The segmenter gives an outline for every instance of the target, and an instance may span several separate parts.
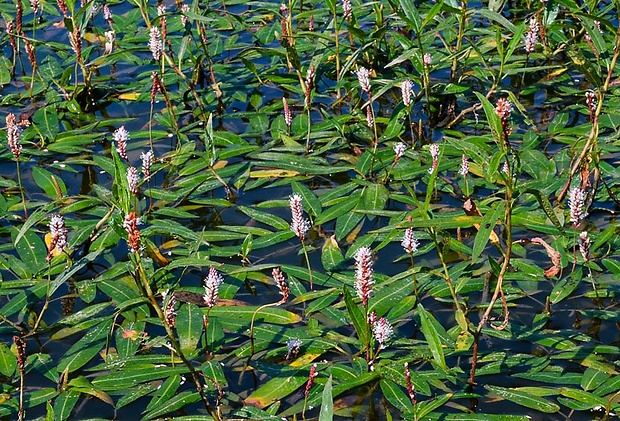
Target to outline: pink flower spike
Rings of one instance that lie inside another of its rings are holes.
[[[461,167],[458,173],[464,177],[466,177],[469,172],[469,164],[468,159],[466,155],[462,155],[462,162]]]
[[[163,54],[163,43],[161,39],[161,34],[159,28],[156,26],[152,26],[149,32],[149,39],[148,46],[153,56],[154,60],[159,61]]]
[[[409,80],[405,80],[401,85],[401,91],[403,102],[406,107],[408,107],[412,104],[413,90],[413,83]]]
[[[406,253],[410,254],[414,254],[418,249],[419,245],[419,241],[414,237],[414,232],[412,227],[406,229],[401,245]]]
[[[586,262],[590,262],[590,246],[591,244],[590,239],[587,232],[583,231],[579,236],[579,249],[582,256]]]
[[[205,289],[204,300],[207,306],[210,308],[214,307],[216,305],[218,298],[219,288],[223,280],[222,276],[214,267],[210,267],[208,276],[205,280]]]
[[[292,124],[293,119],[291,111],[289,106],[285,97],[283,97],[282,100],[283,104],[284,116],[286,125],[290,128]]]
[[[290,290],[282,272],[281,272],[280,268],[273,268],[272,275],[281,295],[282,295],[282,299],[278,303],[279,306],[287,302],[290,294]]]
[[[354,257],[356,264],[356,273],[355,288],[358,296],[361,300],[364,307],[367,307],[369,298],[372,293],[372,285],[374,284],[372,263],[372,253],[369,247],[361,247],[356,253]]]
[[[357,77],[358,77],[358,81],[363,92],[370,94],[371,90],[370,81],[370,72],[365,67],[361,67],[356,73]]]
[[[122,158],[128,161],[128,158],[126,150],[127,143],[130,139],[130,135],[124,126],[119,127],[113,134],[113,138],[116,143],[116,149],[120,156]]]
[[[302,242],[306,239],[306,235],[310,228],[310,222],[303,217],[303,208],[302,197],[298,194],[294,194],[290,196],[289,201],[291,212],[292,218],[291,225],[291,229]]]
[[[128,183],[130,193],[134,196],[138,194],[139,190],[138,186],[139,180],[137,169],[134,167],[129,167],[126,175]]]
[[[375,339],[379,344],[379,349],[383,349],[387,346],[385,344],[390,338],[394,332],[392,327],[389,323],[386,318],[382,317],[374,323],[373,332]]]
[[[587,215],[587,213],[584,209],[586,196],[584,191],[580,187],[576,187],[571,189],[569,193],[568,204],[570,211],[570,220],[576,228],[580,223]]]

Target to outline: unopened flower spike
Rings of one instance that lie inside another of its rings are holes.
[[[281,295],[282,295],[282,299],[278,303],[279,306],[287,302],[290,294],[290,290],[282,272],[279,268],[273,268],[272,275]]]

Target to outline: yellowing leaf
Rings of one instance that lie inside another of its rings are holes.
[[[124,93],[120,94],[118,98],[122,100],[127,100],[134,101],[138,99],[139,95],[138,93],[134,92],[127,92],[129,93]]]
[[[288,366],[295,367],[303,367],[307,366],[314,360],[322,355],[321,353],[308,353],[303,355],[291,362],[292,363]]]
[[[250,171],[250,177],[255,178],[270,178],[289,177],[293,177],[299,175],[299,172],[290,170],[275,169],[277,170],[264,170]]]

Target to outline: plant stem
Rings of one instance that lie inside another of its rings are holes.
[[[21,174],[20,167],[20,162],[18,157],[16,160],[17,172],[18,184],[21,195],[23,206],[25,219],[28,219],[28,214],[24,190],[22,186]]]
[[[137,253],[132,253],[132,255],[137,272],[137,282],[141,287],[150,301],[153,308],[156,312],[164,327],[174,351],[181,359],[189,371],[191,375],[205,407],[205,408],[216,421],[222,420],[218,413],[210,404],[205,394],[196,370],[189,360],[185,357],[175,336],[170,326],[166,323],[165,316],[156,299],[151,288],[142,264],[140,257]]]
[[[310,291],[314,291],[313,285],[313,281],[312,272],[309,259],[308,252],[302,240],[301,245],[303,250],[307,266],[309,278],[310,286]]]

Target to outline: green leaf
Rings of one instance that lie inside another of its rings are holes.
[[[142,337],[142,333],[145,328],[145,322],[137,322],[125,320],[120,328],[117,329],[115,339],[116,347],[119,358],[126,360],[133,356],[134,356],[140,347]]]
[[[576,271],[572,272],[566,277],[558,282],[554,287],[549,295],[551,304],[555,304],[559,303],[562,301],[573,293],[580,283],[582,279],[582,272],[580,267]]]
[[[67,371],[72,372],[82,367],[92,360],[99,353],[106,343],[106,337],[112,324],[112,319],[106,319],[105,321],[87,331],[84,336],[66,351],[64,356],[58,364],[57,371],[60,373]]]
[[[324,269],[329,272],[334,270],[344,262],[344,258],[340,249],[337,241],[334,236],[326,238],[322,249],[321,260]]]
[[[201,398],[198,392],[185,391],[171,397],[169,400],[163,402],[157,407],[152,409],[152,411],[146,414],[143,419],[147,420],[157,418],[163,415],[172,413],[188,405],[198,402]]]
[[[179,309],[175,325],[178,333],[181,350],[185,355],[187,355],[194,351],[202,334],[203,328],[203,313],[195,304],[182,304]]]
[[[605,408],[607,404],[607,400],[584,390],[563,387],[559,389],[560,393],[564,396],[575,400],[585,405],[584,409],[591,409],[596,407],[600,407]]]
[[[11,61],[5,56],[0,56],[0,85],[5,85],[11,83],[13,65]]]
[[[413,408],[411,401],[407,395],[403,391],[401,387],[397,385],[394,381],[387,379],[383,378],[380,382],[380,386],[384,396],[392,405],[404,413],[410,412]]]
[[[311,215],[316,216],[320,214],[322,210],[322,207],[320,202],[310,189],[303,184],[294,181],[291,183],[293,191],[298,194],[302,197],[304,207],[307,212]]]
[[[166,379],[160,386],[157,391],[155,395],[151,400],[147,406],[146,410],[143,412],[148,412],[160,406],[164,403],[168,401],[172,396],[176,394],[181,382],[181,376],[178,374],[174,374]]]
[[[361,344],[366,344],[368,341],[368,330],[367,321],[365,316],[362,310],[355,304],[351,295],[348,287],[344,286],[343,291],[344,298],[347,309],[347,311],[356,331]]]
[[[590,391],[595,389],[598,387],[610,377],[610,375],[597,370],[592,368],[588,368],[583,375],[581,382],[581,387],[586,391]]]
[[[332,396],[332,377],[331,374],[324,387],[322,395],[321,409],[319,415],[319,421],[329,421],[333,420],[333,409],[334,411]]]
[[[54,141],[59,131],[59,124],[57,112],[57,106],[55,105],[50,105],[37,109],[32,118],[33,123],[47,140],[47,143]]]
[[[225,320],[250,322],[255,310],[257,310],[259,306],[230,306],[226,307],[222,306],[215,306],[210,311],[210,317],[219,317]],[[283,325],[297,323],[302,320],[301,316],[279,308],[263,308],[256,316],[256,321],[261,320],[266,323],[271,323]]]
[[[517,389],[511,389],[490,385],[485,385],[485,388],[499,397],[540,412],[547,413],[554,413],[559,411],[560,409],[559,405],[544,398],[536,396],[532,394],[521,391]]]
[[[48,197],[53,200],[59,199],[66,194],[67,189],[63,180],[49,171],[40,167],[36,166],[32,168],[32,174],[35,181],[40,188],[44,190]]]
[[[281,218],[249,207],[243,206],[238,206],[237,208],[251,218],[259,222],[263,223],[276,229],[280,231],[286,231],[290,230],[290,223]]]
[[[388,199],[388,192],[387,188],[383,185],[379,184],[372,184],[365,187],[362,192],[361,201],[362,208],[365,210],[373,210],[375,211],[384,209]]]
[[[93,379],[92,383],[94,387],[103,390],[118,390],[132,388],[144,383],[159,379],[166,378],[175,374],[183,374],[187,373],[187,367],[183,366],[169,367],[157,367],[153,365],[149,367],[131,368],[126,368],[121,372],[115,372],[102,375]]]
[[[481,223],[480,228],[475,238],[474,243],[471,260],[475,262],[483,251],[490,238],[490,235],[504,211],[505,203],[502,201],[496,201],[491,209],[485,214]]]
[[[446,403],[454,395],[451,393],[434,398],[429,401],[419,402],[414,408],[414,412],[416,416],[416,419],[422,419],[433,411]]]
[[[0,342],[0,374],[6,377],[12,377],[17,367],[17,360],[15,356],[11,351],[9,347],[5,344]]]
[[[272,403],[283,399],[306,383],[308,378],[307,370],[297,370],[284,377],[277,377],[270,380],[248,396],[245,400],[245,404],[255,406],[262,409],[272,404]]]
[[[150,382],[152,383],[141,384],[137,386],[127,390],[118,401],[116,404],[117,409],[121,408],[155,391],[160,385],[156,382]]]
[[[447,368],[441,342],[439,336],[433,326],[432,320],[437,321],[420,303],[417,308],[417,312],[420,317],[421,323],[421,330],[428,344],[434,360],[441,368]]]
[[[322,212],[315,220],[315,225],[321,225],[329,221],[347,213],[357,206],[359,196],[355,195],[351,195],[350,197],[346,199],[341,201],[337,204],[329,207]]]
[[[47,255],[47,249],[42,239],[33,231],[28,231],[24,233],[18,242],[16,239],[19,235],[17,229],[13,229],[11,232],[11,237],[15,245],[15,249],[24,263],[27,263],[29,267],[33,270],[33,274],[47,267],[46,257]]]
[[[502,151],[506,148],[502,139],[503,133],[502,125],[500,117],[495,113],[495,108],[488,100],[485,96],[478,92],[475,92],[476,95],[481,102],[487,119],[496,141]]]
[[[376,286],[375,291],[375,295],[370,304],[369,311],[375,310],[378,316],[382,316],[392,309],[396,307],[400,301],[408,295],[413,293],[413,279],[409,277],[408,278],[400,279],[394,281],[387,284],[383,283]]]
[[[364,219],[364,215],[355,211],[351,211],[339,216],[336,221],[336,238],[341,241]]]
[[[69,389],[69,390],[60,393],[56,398],[53,405],[54,417],[55,420],[65,420],[69,419],[74,407],[78,401],[81,394],[79,391]]]

